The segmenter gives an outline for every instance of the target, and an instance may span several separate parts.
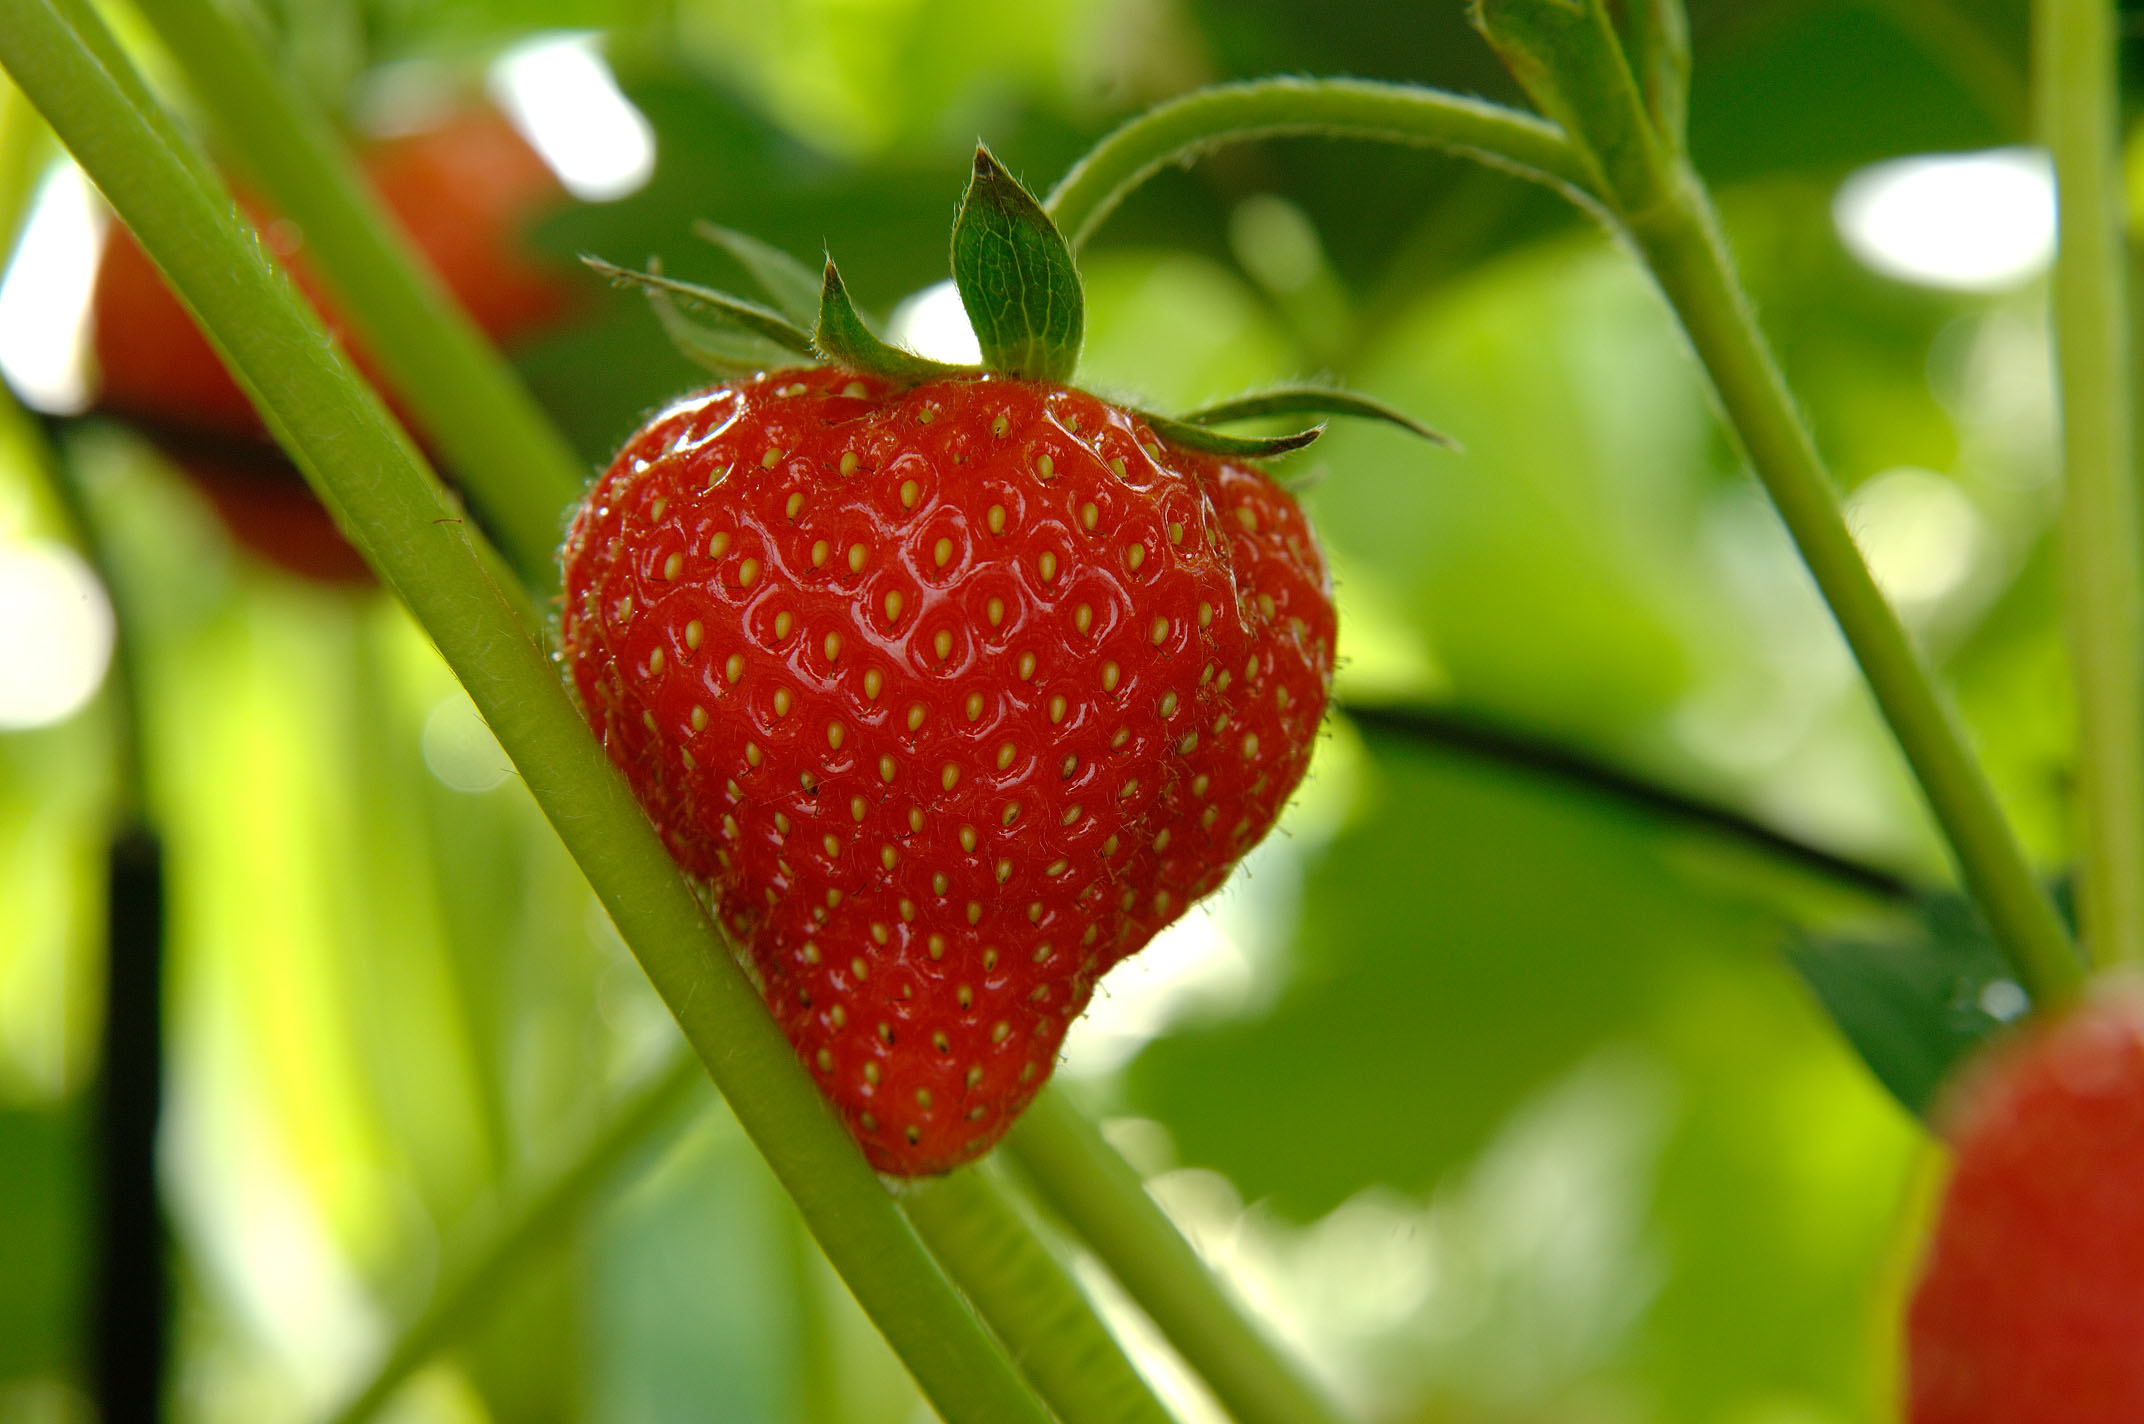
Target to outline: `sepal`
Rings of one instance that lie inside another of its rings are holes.
[[[849,370],[881,376],[903,386],[946,377],[974,373],[972,368],[934,361],[888,343],[873,333],[855,310],[831,257],[827,258],[812,339],[819,354],[829,362]]]
[[[1266,459],[1304,448],[1321,436],[1326,427],[1323,422],[1301,431],[1277,436],[1242,436],[1230,435],[1205,426],[1144,411],[1134,411],[1164,443],[1206,453],[1249,459]]]
[[[697,220],[692,225],[696,235],[727,252],[758,284],[779,312],[800,327],[813,321],[819,307],[821,283],[811,268],[788,253],[746,233],[705,220]]]
[[[1071,247],[1035,198],[982,146],[977,146],[972,177],[954,226],[951,263],[954,280],[988,369],[1021,378],[1068,383],[1077,365],[1084,331],[1084,301]]]
[[[659,271],[639,272],[617,266],[598,258],[583,255],[582,262],[617,285],[661,296],[709,318],[715,327],[760,337],[786,351],[805,356],[816,356],[809,332],[774,310],[727,293],[662,276]]]
[[[1358,393],[1331,386],[1306,383],[1275,386],[1209,405],[1177,417],[1184,423],[1200,426],[1226,424],[1243,419],[1282,414],[1317,414],[1372,419],[1396,426],[1433,444],[1450,449],[1459,449],[1456,441],[1424,425],[1398,409]]]

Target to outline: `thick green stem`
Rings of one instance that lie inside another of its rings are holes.
[[[1168,164],[1221,146],[1258,138],[1301,136],[1361,139],[1438,148],[1461,153],[1582,195],[1591,192],[1595,179],[1556,129],[1534,116],[1417,86],[1342,79],[1273,78],[1206,88],[1164,103],[1127,122],[1086,154],[1053,189],[1044,205],[1075,247],[1082,245],[1127,193]]]
[[[512,1194],[453,1248],[424,1308],[403,1327],[369,1378],[333,1416],[335,1424],[361,1424],[388,1403],[403,1383],[441,1351],[451,1346],[479,1319],[524,1262],[542,1245],[558,1237],[607,1186],[625,1159],[657,1140],[659,1130],[683,1119],[682,1107],[706,1081],[706,1070],[692,1054],[679,1049],[668,1063],[649,1073],[609,1108],[596,1130],[548,1170]]]
[[[2054,270],[2053,313],[2061,400],[2065,495],[2063,527],[2069,634],[2079,725],[2081,857],[2078,907],[2083,941],[2099,964],[2144,962],[2144,584],[2128,390],[2127,307],[2118,161],[2114,13],[2104,0],[2038,0],[2034,7],[2034,82],[2040,133],[2055,158],[2060,242]]]
[[[2036,879],[1954,712],[1869,570],[1847,526],[1840,499],[1755,320],[1703,185],[1686,161],[1671,156],[1655,132],[1600,0],[1475,0],[1475,22],[1538,104],[1559,121],[1604,180],[1603,195],[1616,221],[1642,255],[1701,360],[1724,414],[1815,579],[1912,769],[1972,893],[2019,976],[2043,1004],[2073,995],[2082,980],[2081,964],[2053,904]]]
[[[164,271],[316,490],[331,504],[381,577],[404,599],[467,689],[745,1127],[787,1188],[828,1256],[942,1414],[953,1421],[1044,1421],[1044,1412],[972,1311],[947,1281],[818,1093],[565,692],[545,650],[519,614],[520,598],[481,539],[463,521],[375,394],[339,359],[318,317],[269,261],[225,194],[205,182],[206,163],[178,138],[82,0],[0,0],[0,65],[8,70]]]
[[[1342,1416],[1253,1325],[1146,1191],[1137,1174],[1054,1088],[1040,1095],[1003,1145],[1039,1197],[1073,1228],[1241,1424],[1339,1424]]]
[[[940,1261],[997,1332],[1019,1367],[1064,1424],[1170,1424],[1171,1416],[1100,1320],[1072,1275],[984,1164],[916,1185],[901,1197],[903,1208]]]
[[[140,8],[182,67],[192,91],[270,205],[304,232],[307,262],[325,283],[346,320],[463,485],[522,577],[538,591],[556,584],[555,556],[566,514],[582,493],[588,473],[493,347],[414,252],[370,191],[326,116],[279,76],[255,39],[211,0],[140,0]]]

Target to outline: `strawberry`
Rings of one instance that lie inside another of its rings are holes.
[[[213,501],[235,535],[272,560],[300,573],[334,582],[367,578],[363,564],[273,445],[250,403],[130,233],[115,223],[100,257],[90,314],[100,409],[144,424]],[[366,178],[450,294],[489,336],[503,343],[541,331],[567,313],[571,289],[565,276],[524,251],[521,229],[544,211],[565,204],[566,194],[542,159],[498,111],[478,105],[423,130],[373,143],[361,155]],[[301,236],[250,197],[241,200],[300,284],[337,330],[342,328],[305,266]]]
[[[1121,407],[1064,384],[1077,350],[1080,305],[1069,250],[1033,200],[984,153],[955,233],[955,273],[989,362],[985,371],[941,366],[879,343],[856,317],[829,262],[812,334],[738,299],[643,275],[675,329],[681,297],[728,326],[685,331],[702,353],[771,340],[821,356],[821,364],[741,375],[671,404],[630,439],[582,504],[565,542],[561,652],[580,703],[682,867],[702,882],[771,1011],[876,1168],[899,1177],[944,1172],[986,1151],[1039,1089],[1099,977],[1216,887],[1272,824],[1305,771],[1327,700],[1336,628],[1325,566],[1300,508],[1245,455],[1295,447],[1308,436],[1246,441]],[[1294,390],[1221,410],[1367,409],[1358,397]],[[717,234],[777,289],[797,293],[801,276],[735,234]]]
[[[2144,1211],[2137,1206],[2138,1182],[2144,1182],[2144,990],[2125,984],[2007,1042],[1974,1068],[1953,1098],[1944,1125],[1956,1159],[1908,1319],[1908,1415],[1914,1424],[2012,1424],[2059,1419],[2068,1424],[2109,1424],[2144,1419]]]

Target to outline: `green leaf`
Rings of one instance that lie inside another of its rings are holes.
[[[777,310],[800,326],[813,320],[820,301],[820,284],[810,268],[788,253],[746,233],[704,220],[694,221],[692,230],[703,239],[720,247],[745,268],[766,293]]]
[[[1022,378],[1067,381],[1077,366],[1084,330],[1083,297],[1070,246],[1034,197],[979,144],[973,174],[954,227],[951,272],[989,369]]]
[[[1267,415],[1308,413],[1359,417],[1383,421],[1445,448],[1458,449],[1458,442],[1418,422],[1397,409],[1359,393],[1317,384],[1297,384],[1267,388],[1204,407],[1179,417],[1183,423],[1207,426]]]
[[[1134,413],[1149,424],[1157,437],[1168,444],[1213,454],[1253,459],[1269,458],[1304,448],[1316,440],[1326,428],[1323,422],[1301,431],[1277,436],[1233,436],[1203,426],[1136,409]]]
[[[766,338],[779,347],[806,356],[817,356],[809,333],[769,308],[716,290],[662,276],[659,272],[640,272],[622,268],[601,259],[583,255],[582,262],[611,281],[614,285],[661,293],[707,315],[721,326]]]
[[[820,354],[828,361],[846,369],[882,376],[906,385],[968,373],[973,369],[931,360],[885,342],[870,330],[855,310],[831,257],[826,261],[817,321],[811,336]]]
[[[1912,914],[1857,930],[1826,934],[1796,933],[1787,949],[1789,961],[1882,1084],[1913,1113],[1926,1117],[1955,1066],[1981,1043],[2027,1010],[2029,1001],[1979,916],[1961,896],[1948,893],[1926,896]]]
[[[669,340],[681,355],[723,378],[740,377],[785,364],[790,358],[785,349],[758,335],[715,327],[686,317],[666,292],[650,288],[644,294]]]

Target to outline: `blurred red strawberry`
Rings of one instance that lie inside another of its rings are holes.
[[[91,311],[92,344],[98,370],[97,409],[141,423],[209,495],[235,536],[266,558],[302,575],[332,581],[364,580],[365,568],[275,449],[250,403],[130,233],[115,223],[100,262]],[[490,337],[504,346],[540,332],[566,317],[571,304],[571,273],[528,252],[522,236],[530,222],[569,201],[554,174],[502,114],[476,105],[426,129],[371,144],[361,158],[372,186],[452,296]],[[347,329],[305,263],[302,233],[242,191],[239,196],[274,251],[338,335]],[[375,366],[353,341],[353,359],[370,375]]]

